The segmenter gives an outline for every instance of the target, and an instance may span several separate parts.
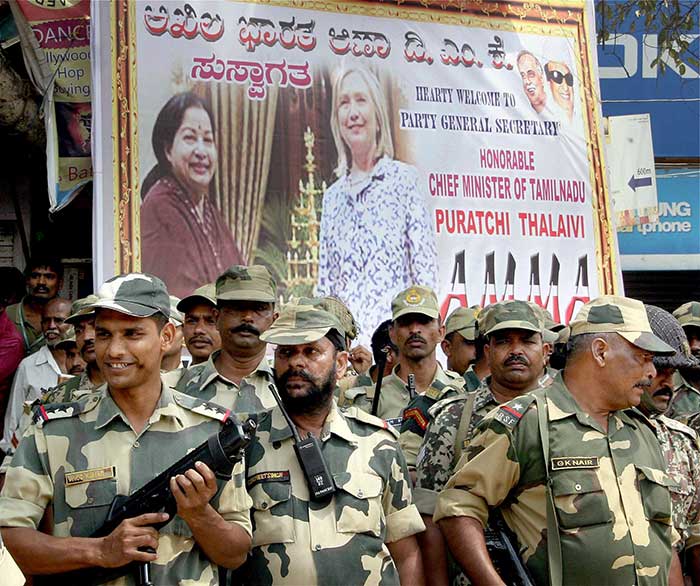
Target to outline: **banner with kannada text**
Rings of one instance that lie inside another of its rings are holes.
[[[586,299],[615,290],[616,254],[601,155],[592,13],[584,0],[533,2],[392,3],[269,0],[263,3],[230,1],[174,2],[114,2],[108,11],[94,4],[94,18],[109,20],[112,73],[95,92],[113,101],[113,111],[95,128],[96,149],[117,153],[99,188],[104,214],[114,216],[114,272],[141,269],[163,276],[172,293],[182,296],[221,273],[231,263],[267,264],[278,282],[280,297],[333,293],[347,303],[358,321],[365,344],[380,321],[389,318],[391,297],[412,283],[429,285],[436,290],[444,316],[458,305],[484,305],[507,298],[530,299],[549,309],[556,321],[567,322]]]

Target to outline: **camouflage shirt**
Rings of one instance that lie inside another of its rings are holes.
[[[634,411],[618,411],[609,414],[607,431],[580,409],[559,375],[549,387],[533,391],[492,410],[478,426],[467,451],[468,460],[450,480],[438,499],[434,520],[455,516],[470,516],[486,524],[490,507],[499,507],[506,522],[517,536],[523,560],[537,584],[548,584],[546,533],[545,469],[535,397],[542,397],[547,403],[551,483],[559,528],[564,583],[582,585],[616,584],[659,585],[667,584],[672,555],[672,544],[679,538],[672,526],[668,476],[654,431],[645,418]]]
[[[477,375],[474,370],[474,366],[470,365],[468,369],[465,371],[464,376],[465,383],[464,387],[467,392],[471,392],[476,390],[481,386],[482,380]]]
[[[253,550],[243,569],[247,584],[334,585],[399,585],[398,573],[386,545],[424,530],[424,525],[412,501],[409,477],[403,456],[396,441],[396,435],[384,422],[353,407],[341,411],[334,403],[320,437],[321,449],[337,489],[334,497],[322,502],[310,502],[307,484],[295,454],[291,431],[277,407],[259,420],[256,437],[247,450],[246,482],[252,500]]]
[[[679,551],[686,547],[692,547],[700,544],[700,448],[697,435],[691,428],[664,415],[660,415],[651,419],[656,428],[661,447],[662,453],[667,464],[667,471],[674,484],[670,488],[673,511],[673,518],[674,526],[680,535],[681,539],[677,546]]]
[[[684,379],[680,373],[676,371],[673,378],[674,392],[669,408],[666,413],[667,416],[685,423],[691,415],[700,412],[700,391],[694,387]]]
[[[451,371],[443,371],[439,366],[435,377],[430,386],[424,393],[417,395],[409,403],[404,410],[400,431],[399,443],[404,453],[409,469],[415,469],[416,459],[428,425],[432,418],[428,411],[439,401],[464,394],[463,381],[462,377],[453,378]]]
[[[176,386],[177,390],[188,395],[211,402],[231,410],[238,415],[259,413],[272,408],[276,406],[276,402],[269,388],[269,384],[274,384],[272,371],[265,356],[253,372],[241,380],[240,385],[228,380],[217,371],[215,361],[222,350],[214,351],[206,362],[188,368]]]
[[[75,401],[84,395],[95,391],[99,387],[90,380],[87,370],[86,370],[78,376],[72,378],[50,389],[44,393],[41,399],[42,404],[71,402]]]
[[[9,469],[0,499],[0,526],[37,528],[47,507],[52,505],[54,521],[53,535],[61,537],[74,536],[87,537],[102,525],[115,496],[130,494],[220,429],[225,416],[221,408],[163,387],[159,401],[144,430],[137,434],[108,392],[88,395],[73,403],[57,404],[37,410],[37,423],[31,426],[19,446]],[[155,584],[179,584],[192,583],[215,586],[219,584],[218,569],[193,542],[191,530],[184,520],[177,516],[160,531],[158,558],[152,565],[152,578]],[[243,486],[243,464],[238,464],[230,481],[219,481],[219,490],[210,503],[226,521],[237,524],[250,534],[250,500]],[[134,584],[131,576],[108,582],[114,585]]]

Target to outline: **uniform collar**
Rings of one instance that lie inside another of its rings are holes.
[[[454,379],[450,377],[442,367],[438,361],[436,364],[436,370],[430,385],[431,386],[437,382],[444,384],[442,385],[454,384]],[[400,386],[405,388],[406,384],[398,374],[400,368],[400,364],[397,364],[394,368],[390,376],[385,379],[389,382],[400,385]]]
[[[335,398],[332,404],[321,433],[320,441],[325,441],[332,435],[339,437],[350,443],[355,442],[355,437],[350,429],[346,420],[339,412]],[[272,418],[270,434],[270,442],[281,442],[292,437],[292,432],[283,415],[279,406],[272,409]]]
[[[175,402],[171,391],[165,384],[161,383],[161,393],[157,404],[147,423],[153,424],[163,417],[171,417],[176,421],[179,428],[185,428],[178,408]],[[127,425],[130,425],[128,420],[114,400],[109,390],[106,386],[103,391],[102,399],[99,404],[95,427],[97,429],[105,426],[117,417],[121,418]]]
[[[215,364],[216,358],[221,354],[222,350],[218,349],[212,353],[204,364],[200,377],[200,389],[206,386],[218,378],[231,385],[235,384],[217,371]],[[267,359],[267,355],[263,357],[254,370],[243,379],[247,379],[258,373],[260,373],[271,381],[273,377],[272,370]]]

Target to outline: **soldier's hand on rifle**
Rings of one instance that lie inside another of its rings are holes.
[[[162,513],[147,513],[137,517],[126,519],[109,535],[101,539],[100,556],[100,566],[109,568],[122,566],[132,561],[151,562],[156,560],[157,554],[139,550],[139,548],[151,548],[154,552],[158,546],[158,531],[150,525],[166,521],[169,515]]]
[[[354,370],[359,374],[364,374],[369,370],[372,364],[372,354],[366,347],[359,345],[350,350],[349,355],[349,360]]]
[[[217,484],[215,475],[207,465],[201,462],[195,462],[195,469],[188,470],[185,474],[177,475],[170,480],[170,487],[176,501],[178,514],[186,521],[202,514],[217,491]]]

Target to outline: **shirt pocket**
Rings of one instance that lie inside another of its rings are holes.
[[[599,480],[596,470],[590,469],[572,469],[553,472],[551,477],[552,483],[552,491],[559,524],[563,529],[572,529],[608,523],[612,522],[612,514],[609,508],[608,502]]]
[[[335,500],[336,530],[340,533],[367,533],[377,537],[381,536],[384,515],[382,505],[383,480],[379,476],[366,473],[344,473],[333,476],[337,489]]]
[[[249,494],[253,503],[253,547],[276,543],[290,543],[295,541],[294,515],[292,491],[290,482],[260,482],[249,489]]]
[[[675,485],[670,478],[664,471],[657,469],[643,466],[635,465],[637,472],[637,481],[646,519],[650,521],[654,521],[669,525],[672,523],[672,509],[669,489]]]
[[[105,521],[111,505],[117,493],[117,481],[115,477],[110,479],[98,480],[77,484],[65,487],[65,499],[68,517],[72,519],[71,536],[89,536],[102,526]]]

